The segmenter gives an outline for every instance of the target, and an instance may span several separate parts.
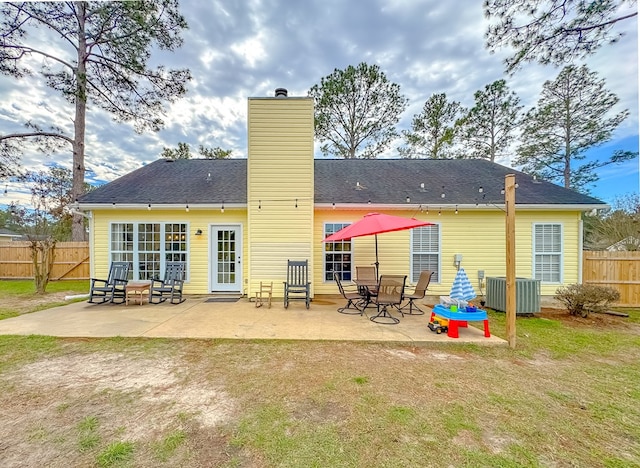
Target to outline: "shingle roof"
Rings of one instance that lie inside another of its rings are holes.
[[[103,203],[132,204],[178,204],[219,203],[223,201],[230,203],[247,203],[247,180],[246,159],[229,159],[209,160],[205,159],[173,160],[157,160],[96,189],[81,198],[79,203],[99,204]]]
[[[601,200],[543,181],[535,181],[531,176],[485,160],[379,159],[365,160],[315,159],[315,203],[364,204],[406,204],[408,196],[410,204],[439,205],[490,203],[499,203],[505,199],[500,192],[504,186],[505,174],[516,174],[516,205],[605,205]],[[174,161],[158,160],[132,172],[83,196],[80,202],[84,204],[183,204],[213,203],[244,204],[247,200],[247,159],[192,159]]]

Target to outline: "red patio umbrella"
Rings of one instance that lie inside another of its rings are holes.
[[[378,258],[378,249],[377,234],[410,229],[417,227],[432,225],[430,222],[418,220],[414,218],[407,218],[378,213],[369,213],[362,218],[337,232],[323,239],[323,242],[333,242],[350,239],[356,237],[375,235],[375,252],[376,258],[375,265],[377,274],[379,265]]]

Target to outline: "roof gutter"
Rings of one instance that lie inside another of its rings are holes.
[[[78,208],[83,211],[107,210],[111,209],[124,210],[185,210],[188,208],[190,210],[219,210],[224,207],[226,209],[246,209],[247,203],[224,203],[192,204],[188,203],[170,204],[138,203],[78,203]]]
[[[405,204],[345,203],[317,203],[313,205],[317,209],[363,210],[412,210],[427,209],[436,210],[441,209],[446,211],[461,210],[475,210],[500,209],[504,210],[504,203],[456,204],[419,204],[411,203]],[[526,210],[530,211],[534,210],[557,211],[590,211],[610,208],[608,204],[592,204],[588,205],[576,204],[516,204],[516,210]]]
[[[361,210],[398,210],[441,209],[446,211],[451,210],[471,210],[504,209],[504,204],[489,204],[485,203],[477,204],[417,204],[413,203],[403,204],[352,203],[315,203],[313,208],[320,209]],[[78,203],[78,209],[84,211],[113,209],[124,210],[182,210],[188,208],[192,210],[219,210],[223,207],[227,209],[247,209],[247,203],[225,203],[192,204],[186,203],[173,204],[135,203]],[[550,211],[588,211],[606,209],[611,207],[606,204],[591,204],[587,205],[577,204],[516,204],[516,210],[521,211],[541,210]]]

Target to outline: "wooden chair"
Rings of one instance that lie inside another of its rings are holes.
[[[124,303],[126,299],[126,294],[125,287],[128,281],[128,274],[130,266],[129,262],[112,262],[107,279],[103,279],[91,278],[89,303],[103,303],[107,302],[118,303]]]
[[[260,286],[258,291],[256,291],[255,304],[256,308],[260,307],[265,304],[266,304],[268,308],[271,308],[271,303],[273,287],[273,282],[267,283],[260,282]]]
[[[284,284],[284,307],[288,309],[289,301],[294,300],[304,300],[308,310],[310,306],[310,285],[308,271],[308,260],[301,261],[287,260],[287,280]]]
[[[171,304],[178,304],[184,302],[186,299],[182,297],[183,287],[186,274],[186,266],[185,262],[166,262],[165,276],[163,280],[152,278],[149,291],[149,303],[160,303],[169,299]]]
[[[338,286],[339,291],[343,298],[348,301],[345,306],[337,309],[339,313],[350,314],[357,314],[362,315],[363,311],[359,308],[357,303],[363,300],[363,296],[356,290],[351,291],[347,291],[341,281],[339,272],[334,272],[333,275],[334,279]],[[353,309],[350,307],[353,306]]]
[[[414,301],[419,300],[424,298],[431,279],[434,273],[433,271],[423,270],[420,275],[413,294],[405,295],[404,299],[408,299],[410,301],[400,308],[401,313],[411,315],[424,315],[425,312],[416,305]],[[410,311],[406,312],[402,311],[408,306]],[[414,313],[414,306],[416,311]]]
[[[374,300],[377,306],[377,315],[370,317],[370,320],[378,323],[387,324],[395,324],[399,323],[399,319],[391,315],[388,310],[389,307],[399,307],[403,299],[406,276],[398,275],[381,275],[378,285],[378,293]]]

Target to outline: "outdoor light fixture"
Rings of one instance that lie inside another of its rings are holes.
[[[334,209],[335,211],[336,205],[334,201],[332,204],[332,209]]]
[[[221,208],[221,213],[224,213],[225,210],[224,205],[224,201],[222,201]]]
[[[186,212],[189,212],[189,206],[187,202],[185,209]]]
[[[458,205],[456,205],[455,213],[457,216],[458,212]]]
[[[410,197],[408,195],[406,198],[406,203],[410,203],[411,201]]]
[[[195,233],[196,236],[198,236],[202,235],[202,231],[201,229],[197,229]]]
[[[298,200],[296,197],[295,202],[295,208],[298,208]]]
[[[149,212],[151,209],[151,204],[149,203],[147,208]]]

